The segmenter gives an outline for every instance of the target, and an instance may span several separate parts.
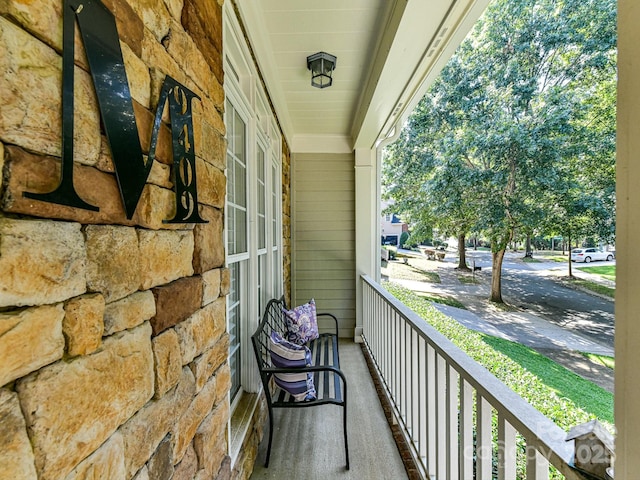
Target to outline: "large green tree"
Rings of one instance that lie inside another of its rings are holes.
[[[464,159],[459,150],[464,144],[449,141],[447,124],[451,118],[446,111],[439,110],[438,104],[430,103],[426,97],[418,106],[405,127],[400,138],[388,149],[384,165],[385,191],[387,198],[394,198],[394,210],[402,212],[403,218],[412,225],[413,236],[417,238],[430,237],[434,227],[441,235],[457,237],[460,254],[458,268],[467,269],[465,254],[465,237],[477,221],[477,210],[474,205],[474,189],[477,183],[474,179],[475,172]]]
[[[492,4],[442,72],[410,120],[401,142],[388,152],[393,173],[391,197],[405,186],[422,193],[406,208],[428,210],[430,218],[457,227],[458,231],[481,230],[490,239],[493,259],[491,300],[501,302],[501,273],[504,254],[516,230],[529,233],[543,225],[549,215],[562,211],[568,216],[602,218],[612,203],[613,155],[611,137],[615,107],[611,102],[611,83],[615,76],[615,0],[498,0]],[[580,183],[589,183],[578,202],[561,195]],[[405,172],[409,173],[411,181],[405,181]]]

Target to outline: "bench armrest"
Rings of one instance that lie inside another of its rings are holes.
[[[333,314],[324,312],[320,312],[322,313],[316,313],[316,317],[320,320],[320,317],[329,317],[334,320],[333,321],[334,325],[333,326],[334,332],[333,332],[338,338],[338,322],[337,318]]]

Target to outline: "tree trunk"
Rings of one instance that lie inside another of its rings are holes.
[[[528,232],[526,238],[526,246],[525,253],[525,257],[529,257],[531,258],[533,256],[531,244],[531,236]]]
[[[505,253],[505,247],[496,252],[492,252],[492,267],[491,286],[491,290],[490,301],[497,303],[504,303],[501,294],[501,273],[503,260]]]
[[[572,278],[572,269],[571,250],[571,236],[569,233],[568,242],[569,246],[568,259],[568,266],[569,278]]]
[[[469,270],[469,268],[466,263],[466,255],[465,240],[465,236],[466,235],[462,234],[458,236],[458,244],[459,260],[458,269]]]

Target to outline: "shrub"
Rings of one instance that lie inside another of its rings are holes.
[[[405,245],[410,236],[408,232],[402,232],[402,233],[400,237],[399,244],[401,248],[404,248]]]
[[[397,256],[397,249],[398,248],[386,245],[382,247],[389,252],[389,259],[391,260],[395,260]]]

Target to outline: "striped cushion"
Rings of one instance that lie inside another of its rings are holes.
[[[311,366],[311,351],[305,346],[300,346],[283,339],[281,335],[274,331],[270,337],[270,355],[273,366],[279,368],[291,368]],[[313,374],[302,372],[300,373],[284,373],[274,374],[275,381],[278,386],[293,396],[296,401],[307,401],[316,399],[316,392],[313,380]]]

